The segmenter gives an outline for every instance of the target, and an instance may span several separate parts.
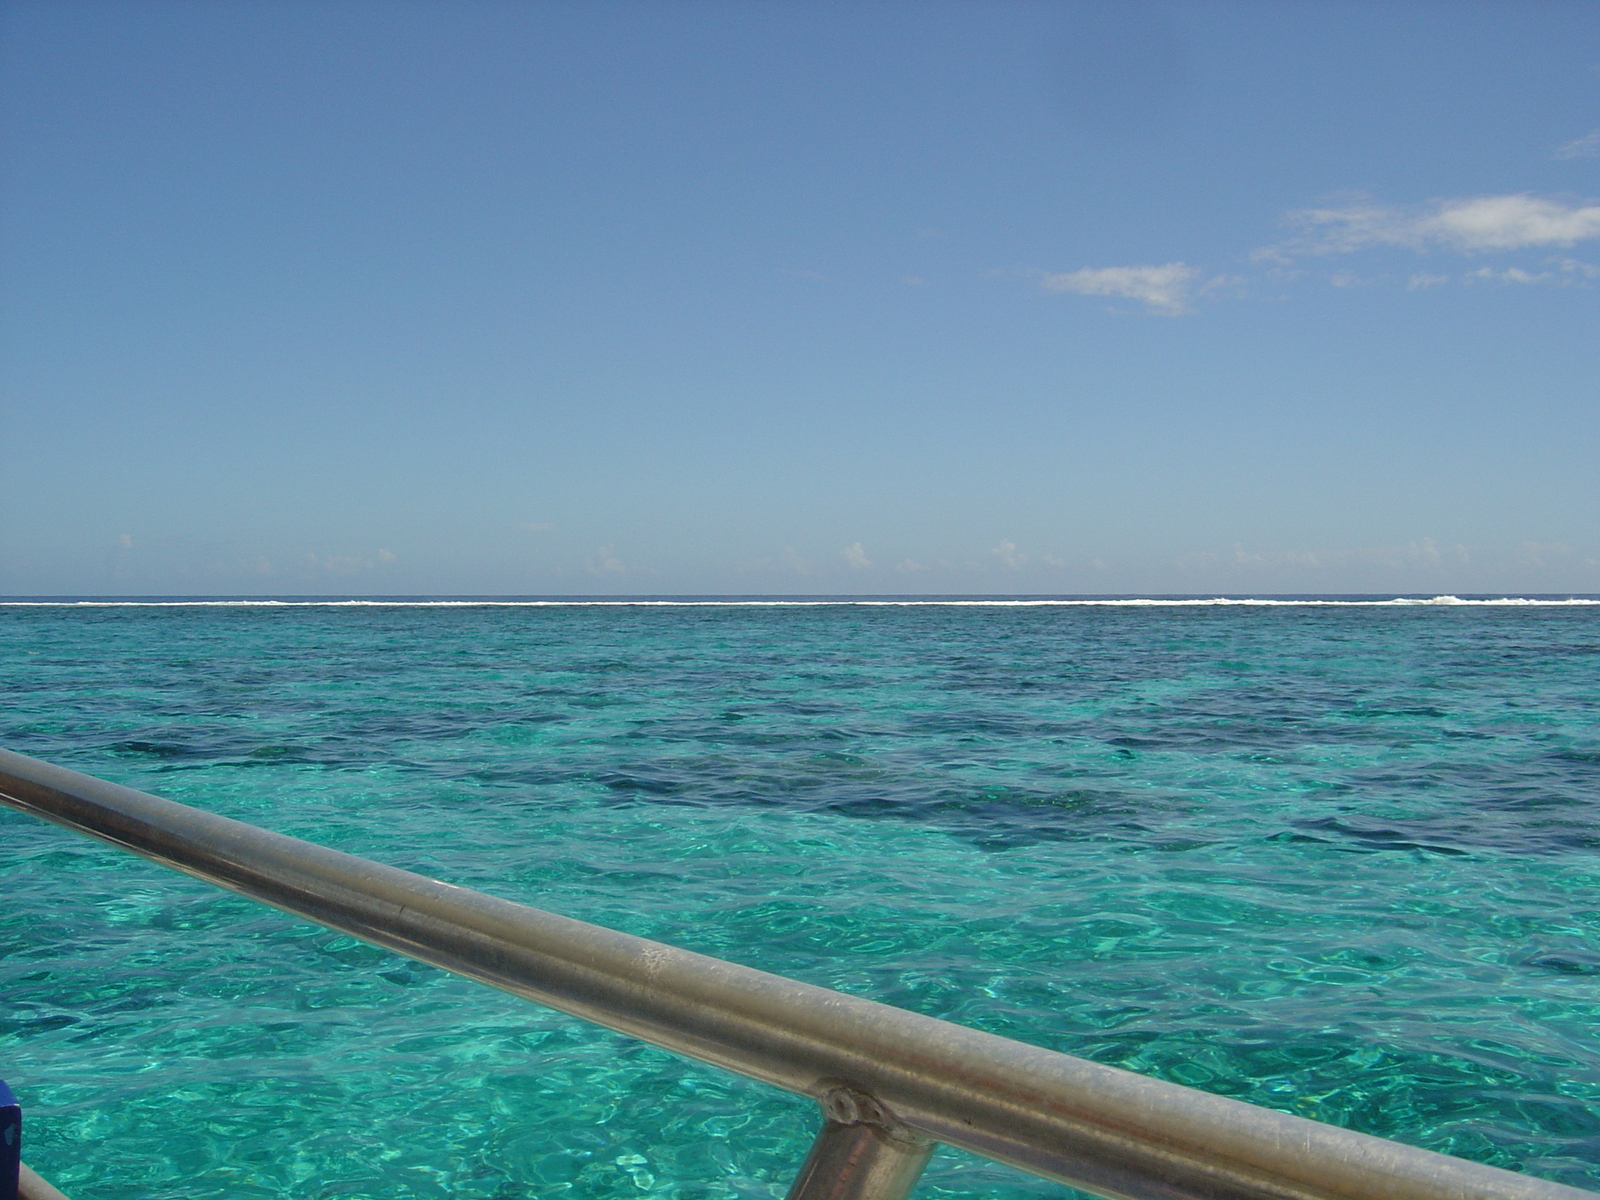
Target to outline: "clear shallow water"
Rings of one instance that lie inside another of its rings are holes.
[[[1600,1190],[1600,605],[1300,605],[0,607],[0,745],[222,813],[514,899],[1209,1090]],[[770,1197],[784,1194],[815,1124],[808,1103],[682,1061],[288,918],[7,810],[0,811],[0,1070],[29,1106],[31,1162],[81,1197]],[[918,1195],[1040,1198],[1063,1189],[968,1157],[941,1153]]]

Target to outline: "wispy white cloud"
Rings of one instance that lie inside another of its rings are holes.
[[[585,562],[586,569],[593,574],[621,574],[627,571],[626,564],[616,556],[614,545],[607,545],[598,549]]]
[[[133,540],[130,534],[124,533],[118,535],[117,542],[118,547],[122,549],[131,549],[133,546]]]
[[[1355,566],[1424,569],[1465,566],[1473,560],[1464,545],[1441,546],[1432,537],[1424,537],[1405,545],[1352,549],[1252,550],[1237,542],[1229,553],[1222,554],[1206,551],[1185,555],[1177,560],[1179,565],[1208,568],[1294,568],[1319,572]]]
[[[1568,558],[1574,553],[1566,544],[1558,542],[1546,543],[1525,540],[1518,546],[1514,560],[1519,566],[1532,567],[1545,567],[1550,560],[1563,560]]]
[[[1207,296],[1222,292],[1229,292],[1236,298],[1242,298],[1248,294],[1250,280],[1244,275],[1217,275],[1207,279],[1196,288],[1197,295]]]
[[[1485,266],[1463,273],[1458,281],[1465,286],[1487,283],[1588,287],[1592,281],[1600,280],[1600,266],[1573,259],[1552,257],[1543,260],[1542,269],[1534,270],[1514,266],[1497,269]],[[1453,278],[1443,274],[1420,272],[1410,276],[1406,284],[1407,290],[1423,290],[1449,285]]]
[[[520,526],[524,531],[531,532],[546,532],[554,530],[556,527],[553,523],[547,522],[525,522]]]
[[[1440,249],[1471,253],[1573,245],[1577,242],[1600,238],[1600,204],[1571,204],[1526,193],[1439,201],[1425,210],[1411,211],[1362,200],[1334,207],[1299,210],[1285,218],[1299,232],[1288,241],[1255,252],[1256,260],[1288,262],[1298,255],[1339,254],[1386,246],[1417,250]]]
[[[1026,563],[1026,555],[1019,553],[1016,544],[1008,539],[1004,539],[989,552],[1007,568],[1018,568]]]
[[[865,552],[862,543],[858,541],[839,552],[841,556],[849,566],[855,569],[862,569],[869,568],[872,564]]]
[[[1503,250],[1540,246],[1567,246],[1579,241],[1600,238],[1600,205],[1574,206],[1526,194],[1486,197],[1448,203],[1415,225],[1417,235],[1465,251]]]
[[[1600,157],[1600,128],[1588,134],[1556,147],[1551,156],[1556,159],[1571,159]]]
[[[1236,566],[1288,566],[1319,569],[1324,565],[1322,557],[1313,551],[1282,551],[1266,552],[1246,550],[1242,543],[1236,542],[1228,555],[1206,554],[1195,556],[1196,561],[1206,561],[1212,564],[1223,562]]]
[[[1547,251],[1600,240],[1600,203],[1520,193],[1437,200],[1414,208],[1388,205],[1354,194],[1326,206],[1292,211],[1283,218],[1292,235],[1249,256],[1262,266],[1248,277],[1213,274],[1180,261],[1157,265],[1087,267],[1071,272],[1019,271],[1048,292],[1124,298],[1138,302],[1151,314],[1175,317],[1190,313],[1197,302],[1227,292],[1242,298],[1252,293],[1252,284],[1284,284],[1306,275],[1306,260],[1384,248],[1475,256],[1542,249]],[[1335,288],[1402,286],[1413,291],[1489,282],[1583,287],[1600,280],[1600,268],[1571,258],[1548,257],[1537,267],[1527,264],[1478,269],[1458,276],[1427,271],[1367,273],[1340,269],[1326,277]],[[1563,156],[1600,155],[1599,130],[1562,148]]]
[[[373,569],[376,565],[394,562],[397,556],[387,550],[377,550],[374,557],[363,554],[345,555],[318,555],[310,552],[303,557],[307,570],[337,575],[350,575]]]
[[[780,554],[773,556],[754,559],[739,568],[743,571],[766,574],[779,573],[790,573],[800,576],[810,576],[814,570],[812,562],[804,557],[792,546],[785,546]]]
[[[1499,270],[1484,267],[1464,274],[1462,282],[1468,285],[1481,282],[1494,282],[1507,284],[1544,285],[1567,287],[1573,286],[1588,287],[1588,281],[1600,278],[1600,268],[1571,259],[1546,259],[1544,270],[1532,271],[1517,267],[1510,267]]]
[[[1465,276],[1463,281],[1469,283],[1480,281],[1523,284],[1537,284],[1559,282],[1561,277],[1551,271],[1531,272],[1517,267],[1495,270],[1485,267],[1469,273]]]
[[[1040,281],[1044,290],[1095,296],[1116,296],[1138,301],[1146,305],[1149,312],[1162,315],[1177,316],[1188,312],[1191,288],[1200,271],[1181,262],[1173,262],[1164,265],[1086,268],[1071,273],[1045,274]]]
[[[1407,544],[1341,552],[1322,552],[1318,556],[1326,566],[1341,565],[1348,563],[1368,563],[1394,568],[1407,568],[1426,569],[1467,565],[1473,560],[1466,547],[1460,544],[1442,546],[1434,538],[1426,536]]]
[[[1547,261],[1551,262],[1557,270],[1576,279],[1595,280],[1600,278],[1600,266],[1571,259],[1552,259]]]

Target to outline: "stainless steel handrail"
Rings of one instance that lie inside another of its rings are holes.
[[[18,1200],[67,1200],[66,1196],[32,1170],[25,1164],[21,1164],[19,1169],[18,1190]]]
[[[0,801],[296,915],[704,1062],[818,1099],[825,1123],[791,1198],[900,1197],[910,1190],[933,1142],[943,1142],[1106,1197],[1159,1200],[1595,1200],[1595,1194],[1215,1096],[585,923],[419,876],[0,750]]]

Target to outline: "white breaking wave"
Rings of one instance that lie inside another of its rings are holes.
[[[0,607],[137,608],[573,608],[599,607],[654,608],[964,607],[979,608],[1092,607],[1099,608],[1140,607],[1173,608],[1238,607],[1600,607],[1600,597],[1549,598],[1508,596],[1467,598],[1441,595],[1427,598],[1402,596],[1393,598],[1167,597],[993,598],[837,598],[765,599],[732,598],[656,599],[632,598],[586,599],[225,599],[75,599],[15,600],[0,599]]]

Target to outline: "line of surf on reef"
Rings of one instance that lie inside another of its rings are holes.
[[[501,597],[425,598],[350,597],[274,598],[0,598],[0,608],[656,608],[798,608],[831,607],[894,608],[923,607],[976,608],[1078,608],[1326,607],[1341,608],[1403,607],[1600,607],[1600,596],[1495,596],[1463,597],[1440,595],[1375,597],[1170,596],[1066,597],[812,597],[790,598],[703,597],[513,598]]]

